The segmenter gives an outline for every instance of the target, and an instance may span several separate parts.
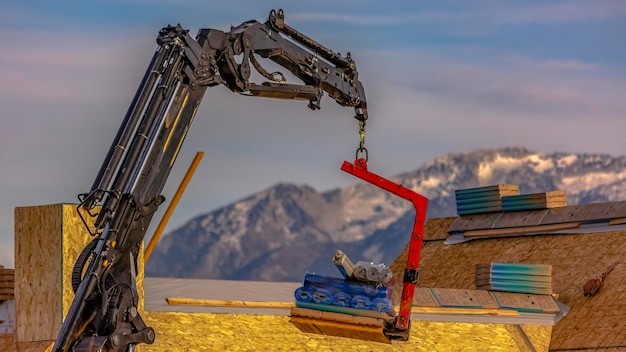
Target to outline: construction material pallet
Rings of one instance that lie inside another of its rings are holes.
[[[386,325],[390,322],[382,318],[360,316],[298,307],[292,307],[290,322],[303,332],[321,334],[332,336],[358,339],[368,341],[380,342],[389,344],[390,340],[384,333]]]

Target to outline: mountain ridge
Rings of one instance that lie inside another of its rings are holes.
[[[367,183],[358,182],[345,187],[319,192],[307,185],[280,183],[221,208],[195,217],[163,238],[154,251],[146,267],[146,275],[151,276],[273,281],[299,281],[307,270],[334,275],[336,271],[330,261],[336,249],[343,249],[354,261],[365,260],[390,264],[406,244],[413,225],[414,210],[409,202]],[[389,178],[429,198],[427,218],[456,216],[454,190],[459,189],[504,183],[519,184],[521,193],[530,193],[563,190],[567,191],[568,205],[620,200],[626,198],[626,156],[614,157],[606,154],[570,153],[561,152],[537,153],[522,147],[508,147],[497,149],[483,149],[462,153],[447,153],[414,169]]]

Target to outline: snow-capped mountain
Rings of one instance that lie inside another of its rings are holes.
[[[279,184],[227,206],[192,219],[183,226],[163,238],[154,251],[146,268],[147,276],[285,281],[300,281],[307,270],[336,275],[331,259],[336,249],[343,249],[354,261],[365,260],[390,264],[406,244],[413,225],[414,211],[409,202],[369,184],[360,182],[347,187],[320,193],[310,187],[290,184]],[[414,170],[399,175],[390,179],[429,198],[428,217],[452,216],[456,214],[454,190],[502,183],[519,184],[521,193],[529,193],[562,190],[567,191],[568,205],[621,200],[626,200],[626,156],[614,157],[609,155],[556,153],[543,154],[513,147],[501,149],[446,154]]]

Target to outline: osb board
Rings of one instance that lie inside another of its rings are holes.
[[[424,229],[424,241],[433,240],[444,239],[448,239],[448,229],[457,217],[447,217],[445,218],[438,218],[428,219],[425,224]]]
[[[587,280],[599,276],[611,264],[617,260],[624,260],[626,251],[626,232],[603,232],[591,234],[576,234],[553,236],[547,235],[486,239],[472,241],[455,245],[445,245],[443,240],[424,243],[420,260],[419,286],[426,287],[469,289],[473,288],[475,276],[474,270],[476,263],[489,262],[505,262],[553,265],[552,277],[553,291],[557,294],[560,301],[572,309],[554,328],[550,349],[597,348],[607,346],[619,346],[626,345],[626,326],[622,322],[626,312],[626,261],[617,265],[597,294],[591,297],[584,297],[582,287]],[[407,247],[390,267],[396,276],[401,273],[406,263]]]
[[[62,277],[63,281],[62,302],[62,315],[64,318],[68,311],[74,296],[71,284],[71,274],[76,261],[85,246],[93,239],[85,227],[84,223],[78,215],[76,205],[64,204],[61,205],[62,227],[60,230],[61,239],[62,257],[61,261],[62,265]],[[83,215],[89,226],[93,226],[93,219],[83,212]],[[53,338],[56,338],[56,332]]]
[[[430,290],[439,306],[444,307],[472,307],[488,309],[496,309],[499,307],[487,291],[468,289],[430,288]]]
[[[494,291],[490,293],[501,308],[517,308],[540,311],[544,313],[558,313],[560,310],[556,303],[550,295],[532,295],[520,293],[506,292],[498,292]]]
[[[61,248],[60,244],[61,214],[61,206],[57,204],[34,207],[20,207],[15,209],[15,249],[16,253],[15,264],[16,269],[15,276],[16,283],[15,290],[16,299],[15,304],[15,328],[17,335],[17,341],[23,342],[47,340],[54,339],[55,333],[60,329],[60,320],[61,302],[60,295],[62,288],[60,280],[61,274]]]
[[[388,344],[302,332],[295,326],[289,322],[289,316],[216,314],[159,312],[146,312],[146,322],[156,330],[157,337],[154,345],[142,345],[138,350],[143,352],[180,351],[263,351],[429,351],[467,350],[484,351],[526,351],[518,347],[520,343],[505,324],[485,324],[442,322],[412,321],[409,341],[393,341]],[[532,326],[527,336],[535,346],[547,345],[550,337],[551,327]],[[545,349],[536,349],[536,351],[545,351]]]
[[[52,205],[15,208],[16,236],[16,329],[18,341],[23,342],[55,339],[61,326],[62,319],[67,313],[74,297],[71,285],[71,272],[78,256],[88,242],[92,240],[76,210],[78,206],[70,204],[56,204]],[[143,311],[143,254],[141,251],[138,261],[137,285],[141,299],[139,309]],[[85,215],[88,224],[93,225],[93,219]]]
[[[152,345],[140,345],[136,350],[141,352],[182,351],[346,351],[455,351],[459,350],[512,352],[517,351],[533,351],[526,347],[529,342],[534,347],[534,351],[547,351],[551,331],[551,327],[531,325],[478,324],[443,322],[413,321],[409,341],[393,341],[389,344],[300,332],[289,320],[288,316],[267,316],[156,312],[148,312],[147,323],[156,330],[158,340]],[[0,335],[0,352],[44,352],[52,341],[13,343],[13,335]],[[525,337],[520,336],[519,329],[525,332]]]
[[[507,330],[514,338],[520,351],[534,352],[535,351],[549,351],[550,330],[536,325],[506,325]]]
[[[47,341],[27,342],[15,343],[13,334],[0,334],[0,351],[5,352],[43,352],[49,346],[52,341]]]

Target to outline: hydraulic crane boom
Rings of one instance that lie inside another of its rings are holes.
[[[79,256],[72,275],[72,284],[75,296],[54,345],[54,351],[100,351],[105,352],[132,351],[137,343],[154,343],[156,332],[145,324],[137,310],[139,297],[136,284],[137,260],[146,231],[157,208],[165,200],[161,193],[179,151],[207,88],[216,85],[224,85],[234,92],[246,95],[308,101],[310,109],[318,109],[324,91],[338,103],[355,109],[355,116],[362,126],[367,119],[366,102],[363,87],[358,78],[355,63],[349,55],[343,57],[318,43],[284,23],[283,10],[272,10],[266,23],[247,21],[227,32],[214,29],[201,29],[194,39],[180,25],[164,27],[158,34],[156,50],[90,191],[79,196],[82,208],[95,219],[93,228],[88,228],[94,239]],[[255,55],[274,61],[300,79],[305,84],[286,84],[283,74],[266,72]],[[270,82],[257,84],[250,81],[251,65]]]

